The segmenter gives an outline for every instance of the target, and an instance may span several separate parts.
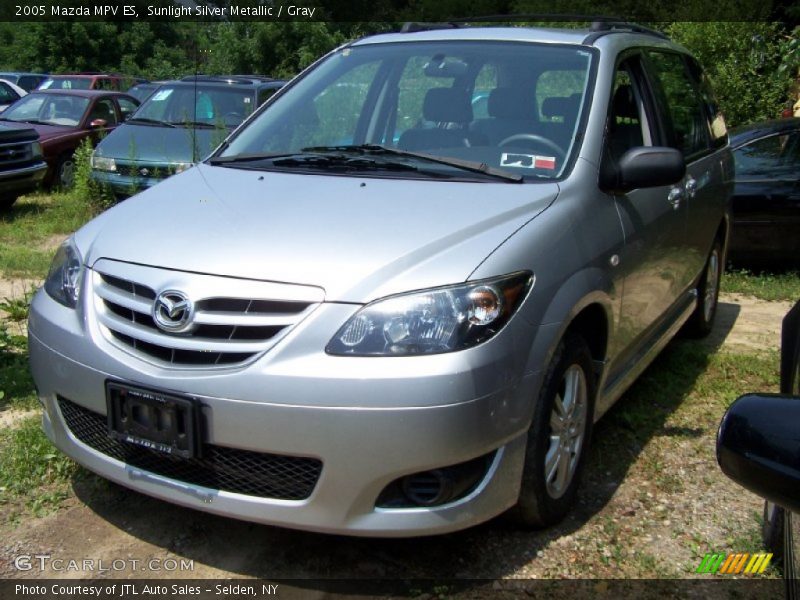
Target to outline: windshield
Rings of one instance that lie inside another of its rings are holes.
[[[2,118],[6,120],[25,122],[42,123],[51,125],[76,126],[80,123],[89,103],[88,98],[63,94],[28,94],[2,113]]]
[[[190,85],[164,85],[151,95],[131,118],[168,123],[180,126],[196,125],[230,129],[239,125],[254,109],[254,93],[247,90],[229,89],[218,86]]]
[[[60,77],[48,79],[42,83],[39,89],[90,89],[92,79],[87,77],[76,77],[72,78],[68,77]]]
[[[447,41],[443,42],[379,44],[343,48],[301,79],[232,139],[219,157],[235,167],[235,156],[248,157],[242,168],[262,168],[325,165],[325,161],[265,160],[257,164],[252,157],[326,152],[350,152],[367,144],[402,151],[406,154],[392,158],[413,163],[410,153],[456,159],[523,177],[551,179],[560,177],[574,152],[576,133],[585,102],[592,55],[587,49],[549,44]],[[364,170],[372,165],[362,161]],[[448,167],[436,164],[439,171]]]

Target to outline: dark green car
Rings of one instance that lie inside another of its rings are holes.
[[[155,91],[126,122],[115,130],[98,145],[92,157],[92,176],[94,180],[109,187],[117,197],[126,197],[152,186],[167,177],[185,170],[208,155],[238,125],[277,90],[284,85],[285,81],[251,76],[191,76],[178,81],[166,82]]]

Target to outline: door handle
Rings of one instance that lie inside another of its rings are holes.
[[[672,206],[675,211],[680,207],[680,203],[684,196],[684,190],[679,187],[673,187],[670,191],[667,199]]]
[[[691,177],[685,182],[685,189],[687,193],[689,198],[694,198],[696,194],[698,185],[697,180]]]

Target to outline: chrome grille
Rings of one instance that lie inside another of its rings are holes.
[[[93,272],[94,308],[97,320],[104,335],[114,345],[156,364],[183,368],[232,366],[246,363],[269,349],[318,305],[322,298],[321,289],[304,286],[267,283],[171,271],[103,260],[95,265]],[[168,332],[159,328],[152,315],[154,302],[160,292],[166,289],[184,289],[194,302],[193,324],[188,331],[177,333]]]
[[[0,144],[0,165],[6,168],[11,168],[15,166],[20,166],[32,160],[32,141],[23,141],[4,144]]]
[[[118,175],[136,178],[163,179],[175,174],[175,167],[167,165],[148,164],[138,163],[125,164],[118,161],[116,166]]]

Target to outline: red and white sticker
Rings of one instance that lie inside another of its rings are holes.
[[[551,157],[525,154],[515,153],[502,153],[500,164],[501,167],[513,167],[531,169],[543,169],[554,170],[556,167],[556,157]]]
[[[543,169],[554,170],[556,167],[556,157],[538,156],[534,156],[534,168]]]

